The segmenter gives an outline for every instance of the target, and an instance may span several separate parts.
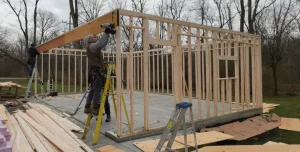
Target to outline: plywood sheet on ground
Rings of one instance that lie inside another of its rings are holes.
[[[300,120],[297,118],[288,118],[282,117],[281,120],[281,125],[278,127],[281,129],[287,130],[300,132]]]
[[[199,151],[202,152],[299,152],[300,150],[300,145],[240,145],[236,146],[208,146],[200,149]]]
[[[196,136],[197,141],[197,145],[203,145],[217,142],[227,140],[233,139],[233,136],[232,136],[222,133],[215,131],[211,131],[209,132],[197,133]],[[140,142],[135,142],[134,145],[145,152],[153,152],[158,144],[159,140],[159,139],[155,140],[152,140]],[[177,150],[182,149],[185,147],[183,143],[184,143],[184,136],[177,136],[172,146],[172,149]],[[187,140],[188,146],[193,147],[194,147],[194,138],[193,134],[189,134],[187,137]],[[164,146],[168,145],[167,144],[167,142],[165,142]]]
[[[104,146],[96,149],[100,152],[126,152],[124,151],[119,149],[111,145],[108,145]]]
[[[278,142],[269,141],[263,145],[289,145],[281,142]]]
[[[239,141],[247,139],[256,136],[265,132],[273,129],[279,126],[280,124],[280,118],[275,114],[271,114],[273,115],[264,115],[251,118],[248,119],[242,122],[235,122],[217,127],[212,128],[202,129],[201,132],[214,131],[216,131],[224,133],[233,136],[235,140]]]

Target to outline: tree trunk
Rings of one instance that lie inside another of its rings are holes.
[[[244,32],[244,25],[245,21],[244,23],[245,19],[245,11],[244,0],[240,0],[241,10],[240,26],[240,32]]]
[[[78,26],[78,5],[77,0],[75,0],[75,2],[72,1],[74,0],[69,0],[70,10],[70,14],[72,18],[73,24],[73,28],[79,27]],[[80,41],[76,41],[74,44],[76,49],[77,48],[80,49],[81,48]]]
[[[4,53],[4,54],[13,60],[17,62],[21,65],[25,67],[26,67],[26,68],[29,72],[29,67],[26,63],[19,59],[14,56],[13,56],[7,52],[2,50],[0,50],[0,52]]]
[[[277,65],[273,65],[272,68],[273,77],[274,83],[274,95],[277,96],[278,96],[278,88],[277,73]]]
[[[37,22],[37,7],[39,0],[36,0],[34,12],[34,31],[33,42],[35,45],[36,41],[36,30],[37,24],[36,26]]]
[[[253,28],[254,24],[254,20],[252,16],[252,0],[248,0],[248,22],[249,28],[248,33],[254,34],[254,26]]]

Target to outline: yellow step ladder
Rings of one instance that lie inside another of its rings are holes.
[[[117,117],[116,108],[116,103],[114,95],[113,79],[117,77],[110,74],[114,73],[115,75],[116,71],[116,67],[115,62],[106,62],[106,71],[107,69],[106,76],[106,80],[104,90],[102,91],[102,95],[100,103],[101,103],[100,106],[99,112],[97,118],[96,127],[94,131],[92,144],[95,145],[97,144],[100,130],[102,121],[102,117],[104,108],[105,101],[109,94],[109,90],[112,97],[113,102],[114,106],[114,109],[116,117]],[[88,133],[91,120],[92,119],[94,115],[92,114],[88,114],[88,116],[86,120],[85,127],[82,135],[82,139],[85,139],[87,134]],[[131,126],[127,110],[123,95],[122,93],[122,103],[124,107],[125,115],[126,115],[127,123],[129,130],[131,127]]]

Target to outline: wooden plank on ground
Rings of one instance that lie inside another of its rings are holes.
[[[65,143],[64,142],[64,141],[52,133],[47,129],[34,121],[34,120],[24,113],[19,111],[19,112],[15,113],[20,116],[33,127],[42,134],[53,143],[62,150],[65,151],[75,151],[75,149],[69,145]]]
[[[281,125],[279,127],[280,129],[294,131],[300,132],[300,122],[298,118],[289,118],[281,117]]]
[[[267,131],[271,130],[280,126],[280,118],[275,114],[271,114],[273,115],[266,115],[250,118],[242,122],[235,122],[217,127],[212,128],[202,129],[201,132],[211,131],[215,131],[222,132],[229,135],[234,136],[234,140],[240,141],[243,140],[259,135]]]
[[[60,125],[64,125],[64,127],[65,127],[72,131],[77,132],[82,132],[83,130],[82,128],[73,123],[67,119],[62,117],[55,113],[49,108],[43,105],[39,104],[28,103],[29,105],[41,113],[47,114],[50,118]]]
[[[58,147],[54,145],[40,133],[34,128],[31,126],[29,127],[32,129],[39,139],[44,145],[46,149],[50,152],[62,152]]]
[[[197,133],[196,135],[197,143],[198,146],[217,142],[227,140],[233,139],[234,137],[229,135],[214,131],[212,131],[210,132]],[[153,140],[138,142],[132,143],[137,147],[145,152],[153,152],[155,149],[159,141],[159,139],[155,140]],[[177,136],[172,146],[172,149],[175,150],[179,150],[185,148],[184,143],[184,136]],[[187,142],[189,146],[194,147],[194,139],[193,134],[189,134],[187,137]],[[164,146],[168,145],[167,144],[167,142],[165,142]]]
[[[16,138],[12,145],[15,150],[16,148],[16,151],[33,152],[33,150],[30,145],[26,138],[17,121],[13,115],[9,115],[11,116],[7,116],[9,117],[9,121],[11,121],[12,125],[13,126],[17,137]]]
[[[83,129],[70,121],[68,119],[60,117],[60,116],[56,114],[49,108],[43,105],[39,105],[42,110],[51,118],[55,121],[58,120],[59,122],[59,124],[61,124],[65,126],[65,128],[69,129],[71,131],[79,132],[83,132]]]
[[[31,111],[45,127],[46,128],[54,134],[61,139],[67,144],[68,144],[78,151],[80,151],[79,146],[80,145],[76,144],[75,140],[71,137],[61,128],[53,121],[49,118],[45,117],[44,116],[33,109],[29,110],[26,111]],[[47,116],[46,114],[45,116]]]
[[[52,128],[50,131],[55,134],[67,143],[71,146],[74,146],[78,151],[82,150],[80,148],[82,147],[88,151],[92,152],[92,150],[85,144],[80,140],[79,140],[77,136],[72,133],[69,129],[65,129],[60,126],[49,117],[45,114],[41,114],[36,111],[37,110],[31,109],[30,111],[34,114],[35,114],[37,118],[41,121],[46,128]]]
[[[7,124],[6,123],[8,120],[7,115],[5,111],[5,108],[2,103],[0,106],[0,118],[3,124]]]
[[[31,142],[37,151],[48,152],[48,151],[43,144],[39,139],[32,129],[29,126],[19,115],[15,115],[15,116],[18,121],[20,125],[23,130],[24,134],[27,136],[27,140]]]
[[[238,145],[234,146],[208,146],[200,149],[199,151],[202,152],[299,152],[300,146],[300,145]]]
[[[108,145],[101,147],[97,149],[99,152],[126,152],[124,151],[119,149],[111,145]]]
[[[15,130],[10,120],[8,120],[6,126],[7,124],[7,127],[9,131],[11,134],[10,142],[11,144],[12,145],[14,141],[15,137]]]
[[[49,121],[53,125],[58,126],[56,127],[60,130],[56,130],[62,132],[63,136],[63,138],[67,139],[67,141],[75,141],[73,142],[69,142],[75,144],[77,143],[79,147],[84,149],[89,152],[93,152],[94,151],[90,148],[84,143],[72,132],[70,128],[75,128],[69,125],[69,127],[65,125],[67,123],[64,123],[69,121],[59,116],[52,112],[51,111],[51,110],[46,107],[41,106],[41,110],[46,113],[44,114],[42,114],[44,119]],[[37,115],[38,115],[38,112],[33,109],[30,110]],[[64,137],[68,137],[72,139],[69,140]],[[47,122],[44,122],[44,124],[46,123],[47,125]],[[44,121],[42,120],[40,119],[40,121]],[[62,121],[65,120],[67,121]],[[50,125],[49,123],[48,126]]]

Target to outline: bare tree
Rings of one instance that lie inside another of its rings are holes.
[[[252,0],[247,0],[247,4],[245,5],[245,1],[243,0],[234,0],[235,5],[237,10],[240,15],[240,31],[243,32],[244,32],[244,26],[246,26],[248,30],[248,33],[250,33],[254,34],[255,32],[254,26],[257,16],[259,15],[269,7],[277,1],[275,0],[270,0],[262,1],[266,3],[262,4],[261,5],[261,0],[254,0],[254,6]],[[246,6],[248,7],[248,13],[247,11],[248,18],[247,16],[248,22],[248,24],[246,24],[246,19],[245,15],[246,11]]]
[[[40,44],[46,41],[50,38],[53,37],[54,34],[57,33],[58,28],[57,28],[59,24],[56,15],[49,11],[39,9],[38,12],[38,18],[37,26],[39,30],[40,34],[40,38],[39,43]]]
[[[70,10],[70,14],[72,18],[73,28],[79,27],[78,26],[78,16],[79,18],[78,11],[78,4],[77,0],[69,0]]]
[[[249,27],[248,32],[254,34],[254,23],[256,19],[257,15],[258,15],[263,12],[266,8],[270,7],[271,5],[275,3],[276,0],[272,0],[267,4],[263,5],[263,6],[259,11],[258,8],[261,4],[260,5],[260,0],[255,0],[254,4],[254,8],[252,8],[252,0],[248,0],[248,25]]]
[[[37,8],[39,0],[36,0],[35,2],[34,15],[33,13],[34,19],[34,30],[33,43],[36,43],[36,32],[37,28],[36,30],[37,24]]]
[[[296,0],[288,0],[288,2],[281,0],[278,5],[272,3],[272,6],[266,13],[259,15],[258,19],[259,19],[255,26],[257,33],[261,35],[262,37],[263,50],[265,50],[269,59],[267,61],[272,70],[273,77],[274,81],[274,95],[278,95],[278,84],[277,75],[278,67],[281,62],[283,58],[285,53],[287,53],[287,48],[293,36],[292,32],[299,27],[297,27],[296,19],[299,17],[300,11],[297,9]]]
[[[79,23],[79,19],[78,6],[78,1],[76,0],[69,0],[70,11],[70,15],[72,19],[73,28],[74,28],[78,27]],[[74,41],[75,47],[76,48],[81,48],[81,46],[80,41],[76,41],[75,43]]]
[[[104,0],[79,0],[78,7],[79,5],[80,23],[85,23],[95,19],[100,16],[100,15],[104,13]]]
[[[240,0],[241,11],[240,24],[240,31],[243,32],[244,32],[245,17],[245,9],[244,0]]]
[[[167,16],[173,18],[171,19],[179,20],[184,18],[182,18],[183,16],[181,15],[184,15],[185,8],[187,0],[170,0],[165,3],[167,8],[167,14],[168,12]]]
[[[237,11],[240,16],[240,32],[244,32],[245,22],[245,5],[244,0],[233,0],[234,3]]]
[[[16,42],[14,41],[9,41],[7,38],[8,33],[10,33],[9,31],[0,27],[0,53],[1,59],[5,58],[9,58],[23,66],[27,69],[28,69],[28,67],[25,61],[27,55],[25,51],[24,53],[24,49],[26,41],[23,36],[19,36]],[[20,46],[18,50],[16,47],[17,45]],[[12,42],[14,43],[11,43]]]
[[[123,9],[127,7],[127,0],[110,0],[108,6],[110,7],[110,11],[111,11],[115,9]]]
[[[127,6],[127,0],[112,0],[108,2],[108,4],[110,11],[112,11],[116,9],[125,9]],[[121,33],[122,46],[121,46],[124,51],[128,51],[128,45],[124,41],[129,39],[128,28],[122,27],[122,31],[126,31]],[[114,51],[116,50],[116,45],[115,37],[110,35],[108,43],[106,47],[107,50]],[[124,24],[125,22],[125,20],[123,16],[120,17],[121,24]]]
[[[212,20],[212,15],[209,15],[214,13],[210,12],[211,8],[211,6],[208,2],[207,4],[207,0],[197,0],[195,3],[194,7],[191,9],[189,10],[191,11],[195,11],[196,16],[196,20],[199,20],[202,25],[208,25],[209,20]]]
[[[29,45],[28,26],[28,10],[26,0],[23,0],[19,1],[19,8],[17,5],[18,3],[11,4],[11,0],[5,0],[4,3],[8,4],[11,9],[17,18],[18,20],[19,26],[21,30],[26,42],[25,41],[25,46],[26,50],[27,50],[29,46],[28,43]],[[22,20],[23,19],[25,20]]]
[[[214,2],[217,8],[218,12],[218,25],[221,29],[222,28],[226,25],[228,25],[229,29],[231,28],[232,30],[232,21],[235,16],[236,15],[232,15],[231,7],[230,7],[232,3],[232,1],[230,0],[231,1],[221,0],[214,0]]]

